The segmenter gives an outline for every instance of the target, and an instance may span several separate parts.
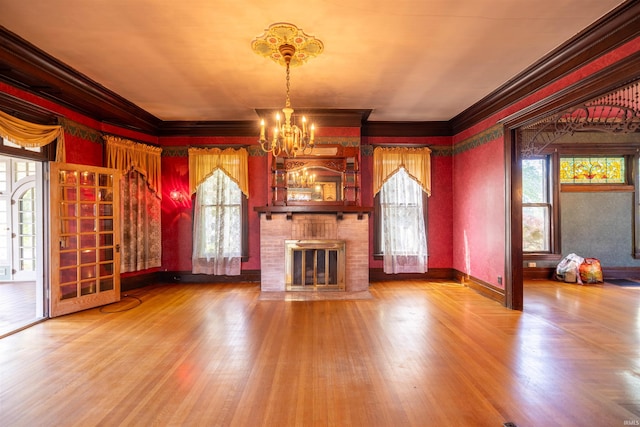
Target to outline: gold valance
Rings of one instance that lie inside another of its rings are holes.
[[[236,150],[229,148],[223,150],[218,148],[189,148],[188,152],[189,156],[189,181],[191,194],[195,193],[197,186],[209,177],[216,169],[220,169],[236,182],[245,196],[249,198],[248,185],[248,152],[244,147]]]
[[[419,183],[424,191],[430,196],[431,193],[430,155],[431,151],[428,147],[418,148],[392,147],[393,148],[380,147],[376,147],[373,154],[374,172],[374,196],[378,193],[387,179],[402,167],[404,167],[409,175]]]
[[[65,154],[64,131],[61,125],[41,125],[25,121],[12,116],[0,110],[0,137],[4,138],[20,146],[31,148],[42,147],[49,144],[57,139],[56,161],[62,162],[66,161]]]
[[[161,198],[161,148],[140,143],[110,135],[105,135],[107,163],[107,168],[114,168],[125,173],[131,170],[135,170],[145,176],[151,190],[155,192],[157,196]]]

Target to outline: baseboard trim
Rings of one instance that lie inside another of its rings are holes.
[[[445,268],[433,268],[424,273],[410,273],[388,274],[384,273],[383,269],[379,268],[369,268],[369,278],[371,282],[382,281],[418,280],[454,280],[453,269]]]
[[[196,274],[186,271],[169,271],[159,272],[158,280],[164,283],[188,283],[192,284],[199,283],[226,283],[255,282],[260,283],[261,275],[259,270],[243,270],[240,275],[234,276],[200,274]]]
[[[506,294],[504,289],[499,288],[479,279],[456,270],[454,270],[454,279],[464,285],[484,296],[499,303],[504,306],[506,305]]]
[[[640,279],[640,267],[606,267],[602,266],[604,279]]]
[[[555,267],[524,267],[523,270],[523,280],[549,280],[553,279],[555,271]]]
[[[640,267],[608,267],[602,266],[603,274],[603,279],[640,279]],[[538,267],[534,268],[523,268],[523,278],[526,280],[553,280],[555,273],[555,267]]]
[[[158,281],[158,276],[159,272],[155,271],[157,272],[152,272],[133,276],[123,277],[120,278],[120,286],[121,292],[124,292],[140,288],[157,283]]]

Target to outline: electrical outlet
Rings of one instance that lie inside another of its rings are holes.
[[[533,268],[537,267],[537,263],[535,262],[528,262],[528,266],[529,268]]]
[[[498,276],[497,279],[498,284],[502,284],[502,276]]]

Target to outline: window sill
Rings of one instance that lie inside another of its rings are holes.
[[[633,185],[615,184],[561,184],[561,192],[633,192],[635,189]]]
[[[562,254],[548,253],[523,253],[523,260],[528,261],[558,261],[563,258]]]

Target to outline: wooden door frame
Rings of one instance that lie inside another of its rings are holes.
[[[522,223],[522,174],[520,160],[521,148],[515,134],[520,128],[533,123],[547,116],[607,93],[640,78],[640,52],[636,52],[610,66],[591,75],[571,85],[501,121],[503,126],[505,161],[505,268],[505,306],[515,310],[524,310],[523,282]]]

